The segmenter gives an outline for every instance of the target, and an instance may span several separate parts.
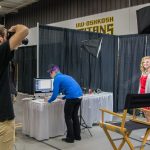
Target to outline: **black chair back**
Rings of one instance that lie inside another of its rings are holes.
[[[127,94],[126,98],[125,103],[124,109],[136,108],[149,107],[150,107],[150,93],[146,93],[148,94]]]

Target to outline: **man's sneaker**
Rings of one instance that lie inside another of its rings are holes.
[[[81,139],[81,137],[76,138],[74,139],[80,141]]]
[[[74,140],[67,138],[62,138],[62,141],[69,143],[74,143]]]

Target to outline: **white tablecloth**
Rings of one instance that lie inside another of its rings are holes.
[[[49,139],[50,137],[54,137],[59,135],[63,135],[65,133],[66,129],[64,117],[64,105],[65,101],[53,101],[55,102],[49,104],[36,100],[23,100],[23,133],[39,140]],[[92,124],[95,123],[99,122],[101,119],[101,113],[98,108],[106,108],[112,111],[113,109],[113,95],[112,93],[102,92],[104,93],[97,94],[85,95],[83,96],[82,105],[82,116],[86,123],[89,127],[92,127]],[[111,115],[107,115],[106,117],[105,115],[105,121],[109,121],[113,120]]]
[[[35,100],[34,101],[30,101],[26,100],[27,101],[23,101],[24,105],[23,110],[23,133],[30,136],[35,138],[38,140],[50,139],[48,138],[50,137],[54,137],[59,135],[63,135],[65,133],[65,129],[64,112],[64,101],[60,101],[54,102],[50,104],[39,102]]]
[[[92,95],[94,94],[88,95],[90,94],[83,96],[82,105],[82,116],[87,126],[92,127],[93,122],[94,123],[98,123],[101,119],[101,111],[99,111],[99,108],[105,108],[111,111],[113,111],[113,94],[111,93],[104,92],[99,94],[96,94]],[[112,121],[112,115],[108,114],[104,114],[104,118],[105,120],[103,121]]]

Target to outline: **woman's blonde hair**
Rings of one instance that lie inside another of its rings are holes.
[[[141,61],[140,68],[141,72],[144,73],[146,72],[146,70],[143,65],[143,63],[145,60],[146,59],[150,59],[150,56],[147,56],[143,57]]]

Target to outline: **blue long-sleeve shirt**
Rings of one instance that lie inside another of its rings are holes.
[[[54,80],[53,87],[54,87],[52,96],[50,98],[48,101],[48,103],[50,103],[56,99],[59,93],[63,93],[65,96],[64,95],[63,99],[72,99],[81,97],[83,94],[80,86],[72,77],[61,73],[57,73],[55,77],[54,76]]]

